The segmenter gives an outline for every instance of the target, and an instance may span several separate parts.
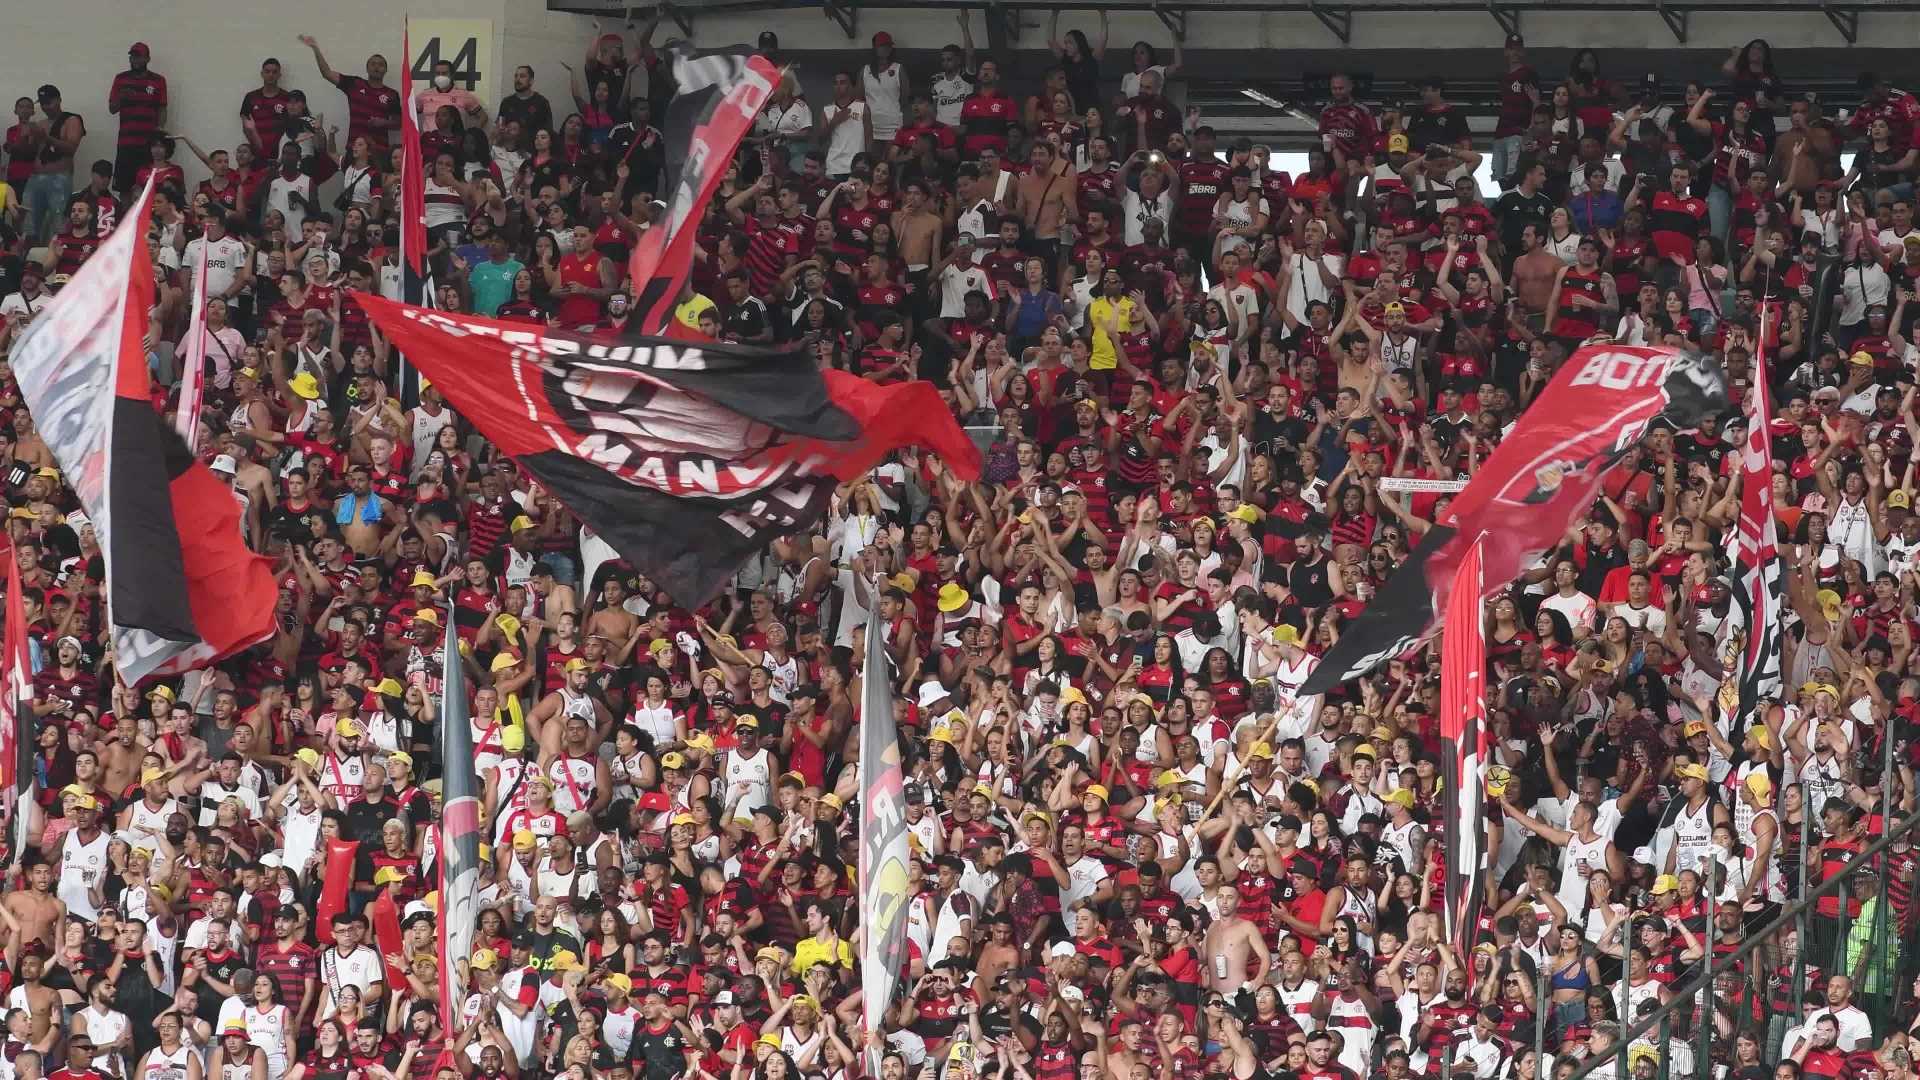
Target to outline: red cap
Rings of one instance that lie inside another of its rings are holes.
[[[873,47],[891,46],[895,43],[889,32],[883,30],[874,34],[872,40]]]
[[[136,55],[144,57],[150,56],[150,50],[148,45],[143,42],[134,42],[129,49],[129,55]]]

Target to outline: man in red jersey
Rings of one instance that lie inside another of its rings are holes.
[[[309,48],[323,77],[347,96],[349,112],[348,143],[343,149],[345,160],[351,160],[353,140],[365,137],[376,156],[388,148],[391,135],[402,127],[399,89],[384,85],[389,62],[379,53],[371,54],[366,61],[364,78],[343,74],[331,68],[314,36],[302,34],[298,40]]]
[[[145,42],[135,42],[128,50],[129,69],[115,76],[108,95],[108,112],[120,116],[113,175],[113,190],[124,199],[134,183],[136,173],[150,161],[152,136],[165,128],[169,101],[167,79],[149,69],[150,49]]]

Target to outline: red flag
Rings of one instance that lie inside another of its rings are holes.
[[[390,992],[406,985],[408,967],[404,957],[404,939],[397,908],[388,889],[383,886],[379,894],[366,910],[375,935],[376,945],[386,971],[386,984]]]
[[[694,234],[739,145],[781,76],[771,64],[761,56],[713,55],[696,58],[677,56],[672,67],[677,94],[666,116],[663,130],[668,156],[661,194],[665,203],[664,216],[641,233],[632,250],[629,265],[635,322],[647,333],[663,333],[673,321],[673,310],[690,269]]]
[[[424,280],[427,245],[424,221],[424,169],[419,128],[411,80],[410,26],[403,34],[403,53],[399,89],[402,109],[401,202],[400,247],[403,272],[410,272],[419,280]]]
[[[348,896],[354,877],[354,866],[359,842],[334,839],[326,841],[323,874],[324,885],[316,907],[315,924],[318,933],[325,934],[333,916],[348,911]]]
[[[1442,742],[1451,751],[1443,761],[1443,792],[1455,802],[1455,812],[1446,816],[1449,829],[1444,897],[1451,939],[1462,950],[1470,948],[1478,922],[1486,863],[1484,816],[1485,807],[1484,774],[1488,751],[1488,732],[1485,724],[1484,633],[1481,607],[1482,546],[1478,538],[1469,545],[1456,571],[1443,624],[1440,729]]]
[[[7,819],[11,823],[9,859],[18,864],[26,849],[33,775],[33,740],[31,732],[32,667],[18,562],[10,548],[5,555],[7,566],[7,589],[5,604],[4,653],[0,660],[4,668],[4,689],[0,689],[0,803],[4,803]]]
[[[153,407],[144,340],[155,289],[152,264],[144,250],[152,182],[120,224],[16,344],[11,356],[14,375],[41,432],[95,528],[107,564],[106,590],[116,668],[127,684],[210,664],[267,638],[273,632],[277,588],[271,562],[249,550],[240,531],[240,512],[232,488],[197,461]]]

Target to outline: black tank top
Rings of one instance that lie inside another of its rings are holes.
[[[71,152],[64,153],[56,151],[51,145],[43,145],[38,156],[38,162],[45,164],[54,163],[72,157]],[[78,118],[77,115],[63,110],[50,118],[47,130],[52,137],[58,137],[67,119]]]

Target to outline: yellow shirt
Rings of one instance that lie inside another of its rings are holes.
[[[790,969],[797,975],[804,975],[805,971],[816,963],[826,962],[829,966],[836,964],[849,970],[854,966],[853,954],[849,943],[844,940],[837,941],[833,946],[821,942],[812,935],[797,944]]]
[[[675,306],[675,319],[688,328],[698,330],[700,317],[704,312],[716,310],[717,306],[713,301],[702,294],[695,293],[690,299]]]
[[[1119,343],[1109,338],[1106,327],[1113,322],[1116,306],[1118,310],[1117,326],[1123,331],[1132,325],[1134,313],[1132,299],[1125,297],[1113,302],[1103,296],[1092,301],[1088,306],[1087,323],[1091,331],[1091,347],[1089,368],[1093,370],[1112,370],[1116,368]]]

